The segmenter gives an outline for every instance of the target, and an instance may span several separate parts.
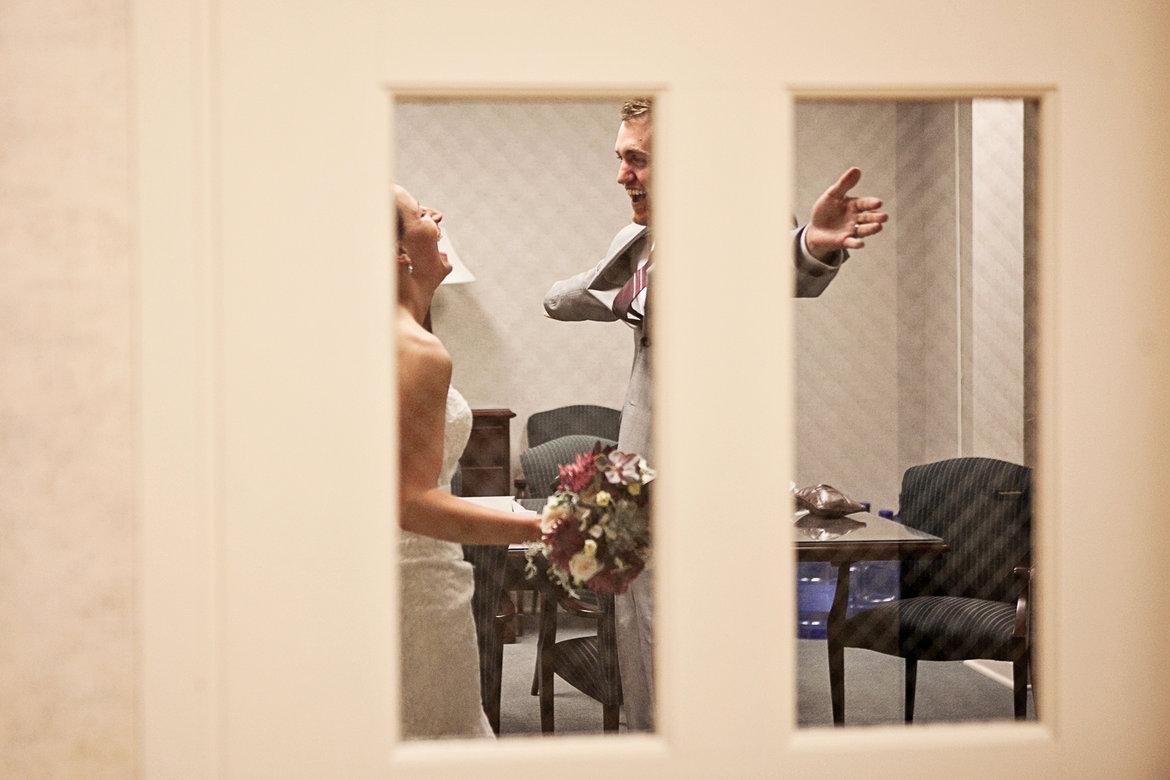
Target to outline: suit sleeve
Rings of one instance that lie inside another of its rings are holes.
[[[602,274],[613,270],[613,257],[607,257],[591,269],[554,284],[545,295],[544,308],[550,318],[565,321],[579,321],[588,320],[609,322],[618,320],[611,307],[613,298],[622,280],[601,280]],[[807,298],[818,297],[832,282],[848,255],[844,250],[825,262],[809,255],[802,247],[803,227],[793,231],[793,260],[795,268],[794,297]]]
[[[802,246],[803,227],[793,231],[793,253],[795,269],[795,281],[794,296],[800,298],[817,297],[825,290],[835,277],[848,255],[843,249],[826,261],[819,260],[807,253]]]
[[[609,292],[610,304],[602,300],[605,295],[589,288],[599,276],[607,261],[603,260],[599,265],[594,268],[554,284],[545,295],[544,306],[546,312],[551,318],[564,321],[579,321],[588,320],[609,322],[618,320],[611,308],[614,292]]]
[[[630,224],[617,233],[604,257],[594,268],[554,284],[545,296],[544,304],[547,314],[553,319],[571,321],[588,320],[610,322],[618,320],[612,309],[613,301],[618,291],[634,272],[634,265],[629,252],[644,248],[649,232],[645,226]]]

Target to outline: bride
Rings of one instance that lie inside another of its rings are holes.
[[[471,607],[473,588],[471,565],[463,560],[461,544],[507,544],[540,538],[539,516],[500,512],[464,501],[449,494],[450,482],[471,430],[471,411],[463,397],[450,385],[452,362],[441,342],[422,325],[436,288],[452,268],[438,248],[442,213],[422,206],[404,189],[396,186],[398,303],[397,340],[400,443],[400,517],[402,735],[406,738],[493,736],[480,701],[478,650]]]

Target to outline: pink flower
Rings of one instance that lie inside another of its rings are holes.
[[[607,462],[604,468],[604,474],[609,483],[615,485],[627,485],[641,482],[641,457],[636,454],[629,454],[616,451],[610,451],[607,456]]]
[[[574,463],[558,466],[561,489],[573,492],[580,492],[590,485],[596,473],[596,466],[592,453],[582,453],[577,455]]]

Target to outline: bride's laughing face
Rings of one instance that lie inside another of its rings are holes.
[[[395,185],[396,210],[401,218],[401,230],[398,239],[398,254],[406,256],[412,268],[411,274],[420,280],[430,280],[437,286],[450,272],[452,268],[445,253],[439,252],[438,243],[441,233],[440,223],[443,218],[442,212],[422,206],[404,188]]]

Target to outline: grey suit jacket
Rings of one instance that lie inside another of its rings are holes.
[[[554,319],[573,321],[587,320],[614,321],[618,319],[611,309],[616,293],[635,272],[638,259],[644,250],[643,242],[650,240],[648,227],[631,224],[618,233],[604,257],[595,267],[553,285],[544,298],[545,311]],[[648,300],[644,318],[633,330],[635,344],[633,364],[622,414],[618,446],[621,451],[639,453],[653,465],[652,440],[651,390],[650,305]],[[799,245],[801,230],[793,233],[796,273],[795,296],[800,297],[817,297],[835,277],[845,256],[832,263],[824,263],[806,258]]]

